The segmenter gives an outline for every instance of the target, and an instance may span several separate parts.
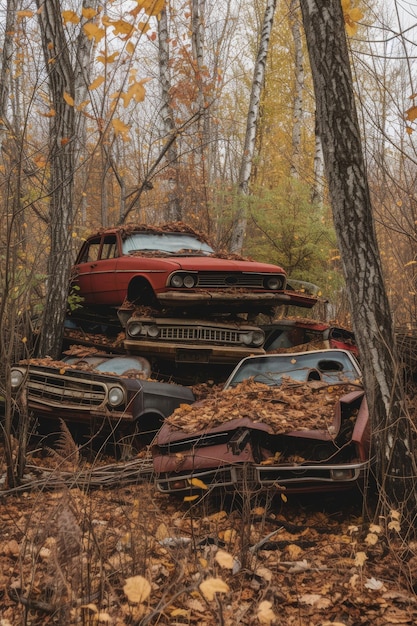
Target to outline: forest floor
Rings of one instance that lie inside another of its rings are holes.
[[[0,626],[93,625],[225,626],[266,624],[288,626],[386,626],[417,623],[417,542],[403,545],[395,512],[386,519],[366,521],[361,499],[343,494],[327,496],[256,498],[252,496],[221,498],[209,495],[196,503],[187,503],[156,492],[150,474],[140,481],[112,480],[110,485],[84,479],[105,464],[105,460],[93,464],[77,459],[78,469],[72,473],[54,455],[28,459],[33,476],[24,489],[0,491]],[[47,470],[47,479],[40,480],[32,469]],[[5,471],[3,452],[0,448],[0,473]]]

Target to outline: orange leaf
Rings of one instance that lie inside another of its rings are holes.
[[[66,92],[64,92],[63,97],[66,103],[70,106],[74,106],[74,100],[72,96]]]
[[[104,82],[104,78],[103,76],[99,76],[89,85],[88,89],[91,91],[96,89]]]
[[[105,53],[103,53],[103,56],[99,56],[97,57],[97,61],[102,63],[105,64],[113,63],[117,58],[119,55],[119,51],[118,53],[117,51],[112,54],[108,56],[105,55]]]
[[[29,18],[33,16],[33,11],[29,10],[20,10],[22,11],[17,11],[17,13],[16,13],[19,20],[21,20],[26,17]]]
[[[82,16],[87,20],[91,19],[96,16],[98,12],[94,9],[92,8],[83,8],[82,11]]]
[[[139,9],[143,9],[147,15],[152,16],[158,16],[165,7],[165,0],[137,0],[138,6]]]
[[[129,138],[128,134],[130,130],[130,126],[129,126],[120,120],[120,119],[115,118],[112,120],[112,124],[115,134],[117,135],[115,136],[120,135],[123,141],[129,141]]]
[[[414,106],[412,107],[406,111],[406,120],[410,121],[414,121],[417,117],[417,106]]]
[[[80,20],[79,16],[73,11],[69,10],[65,10],[67,11],[62,11],[61,15],[62,15],[64,23],[65,24],[69,23],[78,24]]]
[[[96,43],[99,43],[102,38],[103,38],[105,34],[105,30],[103,28],[99,28],[96,24],[88,23],[83,26],[83,29],[88,39],[94,39]]]

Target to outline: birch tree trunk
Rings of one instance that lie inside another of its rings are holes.
[[[292,157],[290,171],[291,176],[295,178],[299,178],[300,155],[301,139],[301,131],[303,119],[303,100],[304,78],[304,64],[299,14],[299,4],[298,0],[290,0],[290,9],[289,14],[290,24],[294,47],[295,75],[295,88],[293,112],[292,149]]]
[[[371,416],[377,486],[379,490],[381,512],[389,519],[390,510],[397,509],[409,515],[402,528],[403,534],[414,533],[413,525],[417,511],[415,483],[416,472],[410,421],[406,411],[404,390],[397,352],[393,323],[384,282],[374,224],[369,190],[354,96],[352,79],[342,11],[340,0],[301,0],[302,14],[314,84],[320,137],[322,141],[325,169],[348,294],[354,330],[359,349],[367,398]]]
[[[173,111],[171,105],[170,91],[171,86],[168,19],[166,7],[161,13],[158,21],[159,71],[162,101],[161,112],[164,135],[169,136],[174,132],[175,128]],[[173,141],[167,150],[166,157],[168,164],[167,189],[168,197],[168,201],[165,213],[165,221],[180,221],[182,218],[182,211],[180,195],[179,176],[179,167],[177,147],[176,141]]]
[[[47,305],[44,312],[39,348],[39,354],[57,358],[60,353],[68,292],[71,260],[71,246],[74,218],[73,194],[74,180],[75,120],[74,107],[71,103],[74,99],[74,74],[62,22],[61,8],[58,0],[37,0],[39,19],[45,63],[47,69],[51,99],[50,138],[50,203],[49,214],[50,248],[48,260],[48,275],[45,301]]]
[[[231,236],[230,249],[231,253],[240,253],[242,249],[246,230],[247,220],[247,215],[244,198],[249,195],[249,184],[255,150],[256,134],[259,117],[261,96],[264,83],[266,62],[276,5],[276,0],[267,0],[264,16],[261,38],[255,65],[247,119],[245,139],[242,158],[239,175],[239,187],[240,205],[234,219]]]

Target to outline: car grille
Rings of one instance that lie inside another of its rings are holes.
[[[34,402],[49,405],[69,406],[75,408],[88,410],[92,408],[101,406],[107,397],[107,388],[105,384],[86,379],[82,379],[72,376],[68,371],[63,375],[58,375],[48,372],[42,372],[30,370],[27,384],[28,400]]]
[[[250,288],[265,289],[264,284],[265,275],[261,274],[248,274],[236,272],[237,273],[225,272],[226,273],[218,272],[198,272],[198,282],[196,286],[200,288],[229,288],[233,287],[240,288]]]
[[[192,326],[187,327],[179,326],[161,326],[160,331],[159,340],[182,342],[193,342],[225,344],[229,345],[233,344],[238,345],[242,344],[241,338],[241,331],[226,329],[220,329],[212,327]]]

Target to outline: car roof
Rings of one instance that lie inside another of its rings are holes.
[[[131,234],[137,232],[147,232],[155,234],[178,233],[193,235],[205,243],[209,243],[207,238],[205,235],[182,222],[171,222],[166,224],[155,225],[140,223],[132,223],[104,228],[100,229],[94,233],[92,233],[87,237],[90,239],[104,235],[120,234],[122,238],[126,238]]]

